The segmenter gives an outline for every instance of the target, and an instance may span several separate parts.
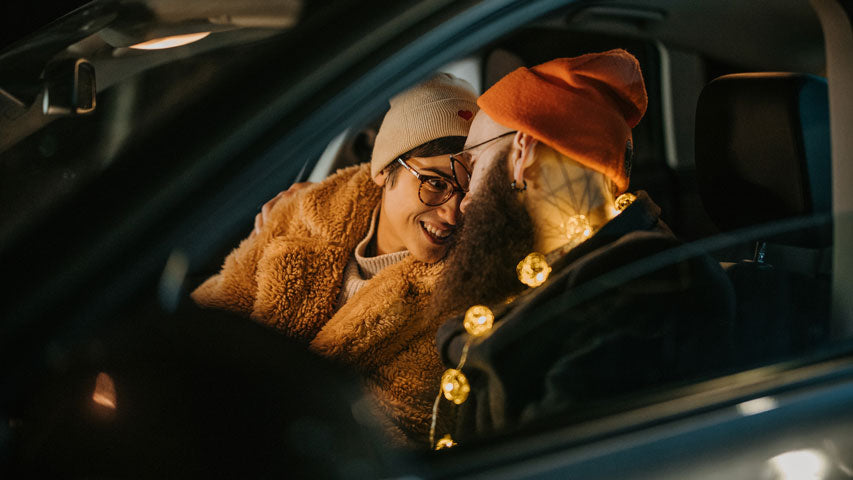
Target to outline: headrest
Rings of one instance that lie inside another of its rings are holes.
[[[704,88],[698,101],[696,121],[695,157],[699,189],[705,209],[718,228],[724,231],[771,222],[779,219],[831,212],[831,164],[827,84],[825,79],[811,75],[790,73],[752,73],[727,75],[714,80]],[[778,242],[813,247],[825,246],[831,242],[831,233],[825,228],[805,234],[789,236]]]

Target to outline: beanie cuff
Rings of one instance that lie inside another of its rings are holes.
[[[395,127],[386,127],[387,131],[383,132],[383,143],[389,146],[374,151],[371,163],[371,177],[375,178],[383,169],[403,154],[419,146],[439,138],[456,136],[467,137],[473,115],[479,110],[473,99],[469,101],[452,98],[432,102],[410,113],[409,118],[395,119],[399,124]],[[394,141],[387,141],[389,137],[393,137]]]
[[[371,159],[371,177],[376,179],[383,169],[401,155],[429,142],[440,138],[458,136],[467,137],[471,122],[478,109],[476,103],[476,95],[469,83],[446,73],[439,73],[428,80],[390,99],[390,108],[384,118],[376,137]]]

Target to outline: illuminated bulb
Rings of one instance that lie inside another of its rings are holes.
[[[593,230],[588,218],[584,215],[574,215],[568,219],[565,226],[566,236],[568,240],[580,243],[591,236]]]
[[[531,287],[536,287],[544,283],[547,279],[552,269],[548,264],[544,256],[536,251],[526,256],[517,266],[517,273],[519,281]]]
[[[116,409],[116,392],[114,383],[111,377],[107,374],[101,371],[96,378],[96,382],[95,389],[92,396],[92,400],[96,403],[107,408],[114,410]]]
[[[616,210],[620,212],[622,211],[635,201],[637,197],[631,193],[624,193],[616,198],[614,203]]]
[[[768,460],[767,463],[774,472],[773,478],[777,478],[783,480],[806,479],[821,479],[826,478],[826,474],[830,466],[829,460],[823,452],[817,449],[804,449],[782,453]]]
[[[436,443],[435,450],[439,450],[452,447],[458,444],[453,440],[449,434],[446,434]]]
[[[494,321],[494,315],[488,307],[481,305],[476,305],[469,308],[466,312],[463,324],[466,331],[471,335],[476,337],[484,334],[492,329]]]
[[[465,402],[470,392],[470,386],[465,376],[460,370],[454,369],[447,369],[443,375],[441,381],[441,388],[445,398],[458,405]]]

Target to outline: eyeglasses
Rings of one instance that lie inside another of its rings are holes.
[[[454,154],[450,155],[451,161],[451,165],[457,163],[461,165],[470,164],[471,162],[471,157],[470,152],[475,149],[494,141],[507,136],[517,133],[517,131],[509,131],[497,136],[462,150]],[[462,187],[467,194],[468,189],[468,184],[467,183]]]
[[[397,158],[398,162],[420,181],[418,195],[421,202],[428,206],[438,206],[445,203],[457,192],[464,194],[467,192],[467,187],[470,182],[470,173],[463,163],[456,160],[451,157],[450,162],[453,179],[437,176],[423,174],[417,171],[406,163],[402,158]]]

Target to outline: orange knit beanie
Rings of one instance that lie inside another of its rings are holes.
[[[499,124],[524,132],[576,161],[609,177],[622,193],[629,187],[630,161],[626,152],[631,140],[631,129],[639,122],[646,110],[648,100],[638,61],[632,54],[620,49],[599,53],[594,53],[572,58],[556,59],[531,68],[521,67],[505,76],[478,98],[478,106]]]

